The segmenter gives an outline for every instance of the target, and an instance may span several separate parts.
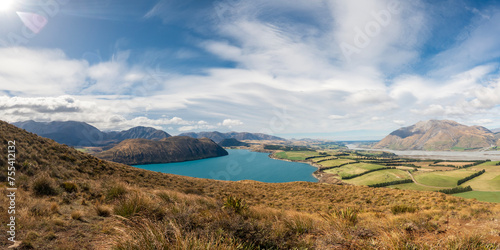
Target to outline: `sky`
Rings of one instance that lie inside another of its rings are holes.
[[[155,127],[174,135],[185,132],[212,131],[236,131],[259,132],[291,138],[322,138],[334,140],[379,140],[395,129],[428,119],[449,119],[468,125],[480,125],[491,129],[500,128],[500,2],[494,1],[451,0],[421,0],[407,1],[385,0],[203,0],[85,0],[0,0],[0,119],[9,122],[32,120],[39,121],[84,121],[106,131],[128,129],[135,126]]]

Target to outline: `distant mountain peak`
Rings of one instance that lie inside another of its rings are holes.
[[[429,120],[427,121],[421,121],[411,126],[401,128],[394,131],[374,146],[374,148],[384,148],[398,150],[470,150],[490,147],[499,144],[497,139],[491,131],[481,126],[467,126],[451,120]]]

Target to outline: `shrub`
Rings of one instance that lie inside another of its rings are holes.
[[[394,215],[402,213],[413,213],[417,211],[418,209],[418,208],[414,206],[404,205],[406,204],[403,204],[399,205],[393,205],[395,206],[391,207],[391,211]]]
[[[70,193],[76,192],[77,190],[77,185],[75,183],[71,182],[64,182],[63,184],[62,182],[60,186],[67,192]]]
[[[32,185],[32,190],[35,195],[40,196],[49,196],[58,194],[55,184],[54,180],[47,175],[44,174],[39,177],[35,179]]]
[[[383,187],[388,186],[402,184],[406,183],[410,183],[414,182],[410,179],[403,179],[405,180],[400,180],[388,182],[379,183],[370,185],[367,186],[371,187]]]
[[[233,210],[236,213],[240,213],[248,208],[244,200],[240,198],[236,198],[232,196],[229,196],[225,201],[223,207],[224,208]]]
[[[472,188],[469,186],[465,187],[457,187],[449,189],[443,189],[436,191],[439,192],[447,194],[452,194],[466,192],[472,191]]]

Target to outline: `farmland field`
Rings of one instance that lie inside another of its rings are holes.
[[[353,179],[347,180],[344,181],[344,182],[357,185],[369,185],[374,184],[399,180],[408,179],[410,178],[409,174],[406,171],[394,169],[390,169],[388,170],[384,170],[372,172],[362,176]]]
[[[500,191],[498,192],[493,192],[475,191],[472,191],[463,193],[455,194],[454,195],[454,196],[466,198],[474,198],[480,201],[493,202],[500,203]]]
[[[336,159],[334,160],[330,160],[318,163],[320,165],[323,167],[332,167],[339,166],[346,163],[355,162],[355,160],[347,159]]]
[[[305,158],[314,156],[318,156],[320,155],[319,152],[313,151],[286,151],[284,152],[279,152],[275,154],[276,157],[281,159],[296,160],[305,160]]]
[[[457,185],[457,181],[473,174],[478,171],[467,170],[463,169],[463,170],[446,171],[426,172],[427,173],[418,172],[414,174],[415,180],[419,183],[430,186],[442,187],[445,188],[450,187],[454,187]]]
[[[373,164],[365,163],[353,163],[355,164],[350,164],[343,166],[339,168],[330,169],[325,171],[327,173],[337,174],[341,176],[345,175],[349,175],[360,174],[370,170],[384,168],[385,166]]]
[[[456,167],[460,167],[471,164],[472,163],[474,162],[449,162],[443,161],[445,162],[439,162],[433,165],[442,165],[446,166],[447,165],[451,165]]]
[[[496,162],[494,163],[487,162],[480,165],[472,167],[471,170],[478,171],[485,169],[486,171],[485,173],[461,185],[470,185],[474,190],[483,191],[500,191],[500,166],[495,166]]]

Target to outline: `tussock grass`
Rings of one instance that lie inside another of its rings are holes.
[[[97,215],[101,217],[107,217],[111,216],[112,212],[112,208],[109,207],[101,204],[99,202],[94,205],[94,209]]]
[[[124,197],[128,192],[128,189],[124,183],[118,182],[117,183],[113,183],[108,187],[106,195],[106,199],[109,200],[119,199]]]
[[[229,209],[235,212],[236,213],[241,213],[247,209],[248,208],[244,200],[240,198],[236,198],[232,196],[228,196],[225,201],[223,207],[227,209]]]
[[[165,212],[153,199],[144,193],[135,192],[130,194],[119,201],[117,205],[115,205],[114,209],[114,213],[123,217],[128,218],[140,215],[151,218],[162,218]]]
[[[418,209],[416,206],[403,204],[398,204],[400,205],[395,205],[391,207],[391,212],[396,215],[396,214],[405,213],[413,213],[419,210]]]
[[[251,181],[229,182],[199,179],[152,172],[100,160],[67,147],[22,131],[0,121],[0,139],[7,141],[16,138],[16,147],[19,152],[18,186],[16,208],[18,229],[16,233],[26,248],[43,249],[398,249],[494,249],[499,247],[498,222],[500,215],[500,205],[468,200],[439,193],[362,187],[347,185],[343,186],[301,182],[291,183],[262,183]],[[228,196],[241,198],[247,208],[239,213],[223,208]],[[392,213],[391,208],[401,204],[418,204],[418,212]],[[0,206],[0,229],[7,232],[5,223],[9,219],[5,206]],[[74,183],[77,188],[70,193],[61,184],[65,182]],[[5,248],[10,244],[5,237],[0,237],[0,248]],[[0,204],[9,204],[8,196],[0,195]],[[348,211],[353,208],[363,208],[355,214]],[[5,181],[5,173],[0,171],[0,181]],[[345,215],[332,216],[343,209]],[[5,165],[5,159],[0,157],[0,164]],[[1,150],[6,151],[5,144],[0,144]],[[6,187],[5,182],[0,182],[0,188]],[[34,185],[36,179],[41,185]]]
[[[82,211],[76,210],[71,213],[71,218],[75,220],[83,220],[83,217],[84,213]]]
[[[60,185],[62,189],[63,187],[63,190],[69,193],[73,193],[76,192],[78,188],[76,184],[72,182],[64,182]]]

